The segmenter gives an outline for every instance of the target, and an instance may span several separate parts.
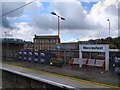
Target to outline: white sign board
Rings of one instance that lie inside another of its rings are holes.
[[[105,44],[81,44],[83,45],[79,45],[79,58],[80,64],[79,64],[81,68],[82,64],[82,53],[85,52],[104,52],[105,54],[105,70],[108,71],[109,69],[109,45]]]
[[[107,46],[103,45],[80,45],[81,49],[81,51],[90,52],[105,52],[105,47]]]

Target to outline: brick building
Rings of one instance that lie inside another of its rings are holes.
[[[33,42],[27,41],[24,43],[24,49],[34,50],[33,49]]]
[[[42,50],[51,51],[57,54],[58,50],[57,48],[58,42],[58,36],[57,35],[55,36],[39,36],[35,35],[34,39],[33,37],[33,42],[34,50],[37,51]],[[68,63],[69,60],[73,57],[78,57],[78,43],[73,42],[69,42],[67,43],[60,43],[60,48],[61,58],[63,58],[64,62],[64,63]]]
[[[34,45],[34,49],[35,51],[44,50],[56,50],[57,48],[58,40],[58,36],[57,35],[55,36],[39,36],[35,35],[35,37],[33,39]]]

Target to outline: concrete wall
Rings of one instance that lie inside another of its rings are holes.
[[[3,85],[2,83],[2,88],[6,89],[4,90],[11,88],[26,88],[26,90],[29,88],[29,90],[32,88],[34,88],[34,90],[68,90],[66,89],[55,86],[45,83],[32,79],[27,77],[16,74],[6,71],[2,70],[2,81]]]

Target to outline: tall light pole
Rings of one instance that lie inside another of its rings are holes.
[[[6,53],[5,57],[8,58],[9,54],[9,41],[5,43],[8,44],[5,46],[7,46],[6,50],[7,48]],[[7,32],[5,30],[4,34],[5,32],[5,40],[7,37]]]
[[[110,44],[110,20],[108,18],[107,20],[109,23],[109,36],[108,41],[109,39],[108,43]]]
[[[60,43],[60,19],[63,20],[64,20],[66,19],[62,17],[55,13],[56,12],[51,12],[52,15],[56,15],[58,18],[58,60],[60,60],[60,49],[59,51],[60,47],[59,45]]]
[[[107,20],[109,23],[109,38],[110,36],[110,20],[108,18]]]

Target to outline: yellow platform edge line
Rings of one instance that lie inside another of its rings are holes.
[[[120,90],[120,87],[119,86],[115,86],[101,83],[92,81],[85,80],[77,78],[76,78],[69,76],[58,74],[54,74],[56,73],[49,72],[42,70],[35,69],[21,66],[16,65],[12,64],[8,64],[6,65],[13,66],[20,68],[23,68],[31,71],[45,73],[43,74],[48,74],[60,77],[69,78],[70,79],[79,81],[88,83],[102,86],[105,86],[109,88],[119,88]]]

